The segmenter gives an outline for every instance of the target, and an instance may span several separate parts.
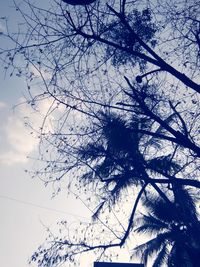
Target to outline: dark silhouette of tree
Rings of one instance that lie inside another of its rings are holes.
[[[137,220],[140,225],[135,231],[139,233],[155,235],[152,239],[143,244],[138,246],[134,249],[136,254],[142,255],[145,264],[147,263],[148,257],[151,257],[154,253],[156,256],[152,266],[162,266],[163,262],[169,266],[198,266],[200,249],[199,237],[200,231],[200,222],[198,219],[197,213],[194,201],[194,197],[191,196],[188,191],[180,187],[173,190],[174,198],[171,203],[164,202],[161,198],[154,195],[145,198],[144,203],[149,213],[148,214],[144,214]]]
[[[61,236],[49,235],[49,240],[34,253],[32,260],[37,262],[38,266],[57,266],[67,261],[75,265],[77,254],[95,251],[98,257],[102,257],[117,247],[123,247],[129,242],[134,245],[134,230],[137,226],[138,207],[145,207],[156,214],[144,216],[139,230],[151,231],[151,225],[144,220],[157,220],[158,238],[138,248],[143,253],[145,261],[147,256],[151,256],[146,247],[159,252],[156,265],[164,260],[169,251],[168,240],[170,244],[170,263],[188,258],[193,265],[197,261],[199,249],[194,233],[198,236],[199,230],[198,211],[194,196],[188,193],[192,189],[197,196],[200,188],[199,173],[199,99],[200,87],[198,79],[199,75],[199,2],[194,0],[178,2],[125,0],[94,1],[91,5],[59,2],[55,1],[49,9],[36,6],[28,0],[24,0],[22,5],[14,4],[24,20],[13,34],[6,20],[7,32],[2,33],[1,38],[7,38],[7,43],[10,47],[1,45],[0,55],[5,65],[5,72],[26,78],[28,93],[28,102],[37,112],[42,102],[48,103],[49,107],[42,126],[37,132],[40,139],[39,158],[44,165],[37,169],[34,176],[41,178],[46,184],[53,184],[57,194],[60,190],[60,183],[65,182],[70,192],[73,191],[76,196],[86,195],[86,201],[93,213],[93,221],[87,225],[79,225],[75,231],[68,229],[65,235],[66,226],[65,222],[60,223]],[[184,230],[177,229],[177,239],[173,236],[176,226],[183,226]],[[180,253],[179,240],[183,238],[184,250]],[[171,215],[165,218],[162,209],[168,211],[170,206]],[[155,193],[159,200],[147,199]],[[185,241],[187,235],[193,245],[189,246]]]

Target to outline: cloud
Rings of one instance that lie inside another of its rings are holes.
[[[41,124],[43,127],[42,132],[45,133],[52,132],[55,120],[56,112],[54,114],[50,112],[54,108],[56,104],[48,99],[45,99],[38,103],[38,111],[34,111],[30,105],[26,104],[22,104],[17,106],[12,114],[7,114],[4,119],[4,124],[0,125],[0,139],[1,143],[0,158],[0,164],[4,164],[9,165],[22,163],[23,164],[28,162],[28,156],[38,148],[39,143],[39,139],[35,133],[40,131]],[[7,107],[6,103],[0,102],[0,108]],[[20,103],[24,103],[26,99],[20,98],[18,102]],[[29,126],[29,123],[37,131],[33,131]],[[44,119],[45,117],[45,122],[43,125]],[[62,112],[59,109],[58,112]]]
[[[20,164],[23,163],[27,163],[28,159],[27,158],[24,154],[20,153],[17,153],[17,151],[11,150],[5,153],[0,154],[0,163],[6,165],[10,165],[20,163]]]
[[[14,115],[9,117],[8,120],[6,128],[7,138],[9,142],[9,143],[15,151],[17,151],[23,154],[28,153],[34,150],[35,146],[38,142],[38,140],[37,142],[30,133],[30,129],[29,131],[28,128],[26,128],[21,118]]]
[[[0,109],[6,108],[7,106],[8,105],[4,102],[1,102],[0,100]]]
[[[37,149],[39,143],[39,139],[33,134],[31,134],[31,129],[27,126],[26,121],[30,122],[35,129],[39,129],[42,124],[44,116],[47,112],[49,108],[50,103],[46,100],[41,102],[39,106],[40,112],[34,112],[32,108],[26,104],[22,104],[17,107],[14,112],[7,116],[6,121],[4,123],[4,127],[1,132],[4,132],[1,137],[4,141],[4,149],[0,153],[0,163],[10,165],[18,163],[27,163],[28,159],[27,156]],[[50,131],[52,124],[51,120],[54,119],[50,115],[46,121],[44,132],[45,131]],[[24,102],[24,99],[21,98],[19,101],[20,103]],[[0,108],[1,107],[5,106],[0,104]]]
[[[30,114],[30,109],[31,108],[26,105],[21,105],[16,111],[11,114],[7,116],[6,121],[4,125],[3,132],[1,139],[5,140],[4,141],[4,148],[2,152],[1,150],[0,157],[0,163],[10,165],[17,163],[26,163],[28,160],[27,156],[37,148],[38,144],[38,139],[34,138],[30,133],[30,129],[24,125],[24,117],[28,114]]]

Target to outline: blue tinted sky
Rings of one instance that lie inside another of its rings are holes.
[[[37,115],[32,112],[31,108],[25,105],[21,105],[16,108],[12,108],[20,103],[23,95],[26,94],[26,85],[23,79],[15,76],[9,77],[9,73],[5,76],[3,65],[1,63],[0,68],[0,213],[1,217],[0,224],[0,258],[1,266],[6,267],[28,267],[28,260],[33,252],[44,242],[46,235],[44,225],[52,229],[56,229],[56,223],[61,220],[66,220],[71,222],[88,220],[91,214],[81,201],[77,200],[72,196],[68,198],[65,189],[55,198],[51,199],[52,193],[52,187],[45,188],[41,181],[36,179],[33,180],[24,170],[32,167],[33,161],[27,159],[27,155],[37,151],[37,140],[30,135],[29,130],[25,127],[23,117],[30,116],[32,121],[40,125],[41,119]],[[12,30],[20,20],[17,16],[11,0],[0,0],[0,18],[6,16],[11,19]],[[88,261],[94,261],[86,254],[81,260],[80,267],[90,267]],[[119,260],[124,261],[128,259],[127,254],[123,252],[120,256]],[[0,44],[7,48],[8,45],[0,34]],[[0,31],[4,30],[3,20],[0,20]],[[42,4],[50,4],[50,0],[44,0]],[[41,0],[34,0],[35,4],[41,4]],[[66,263],[65,267],[69,267]]]
[[[90,214],[79,201],[75,201],[73,197],[67,198],[64,190],[57,198],[51,199],[52,188],[45,188],[43,184],[38,180],[32,180],[28,173],[23,172],[26,169],[30,169],[33,163],[31,160],[27,160],[26,155],[37,149],[37,142],[29,135],[29,130],[24,127],[23,117],[31,114],[31,110],[27,107],[23,105],[13,110],[13,106],[20,102],[20,99],[26,90],[25,82],[21,78],[5,76],[2,64],[0,67],[0,212],[1,216],[0,227],[0,258],[1,266],[6,267],[29,267],[27,261],[33,251],[44,241],[46,236],[43,224],[53,227],[57,221],[64,219],[71,220],[83,220],[84,218],[75,215],[87,216]],[[8,0],[0,0],[0,17],[8,16],[15,24],[19,20],[16,16],[14,11],[12,1]],[[0,20],[0,30],[3,30],[3,24]],[[1,44],[3,39],[0,36]],[[4,47],[8,44],[3,43]]]

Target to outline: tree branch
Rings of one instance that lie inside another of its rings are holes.
[[[115,14],[126,27],[138,42],[150,55],[154,57],[156,63],[155,65],[160,67],[163,70],[168,72],[179,80],[187,86],[199,93],[200,93],[200,85],[194,82],[184,74],[180,72],[176,69],[170,65],[162,58],[139,37],[134,30],[127,21],[124,15],[124,14],[119,13],[112,8],[112,7],[107,4],[107,5],[111,11]],[[152,60],[150,61],[148,61],[149,56],[145,59],[149,62],[154,64]]]

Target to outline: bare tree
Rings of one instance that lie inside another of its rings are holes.
[[[128,1],[124,0],[96,1],[87,5],[68,5],[63,2],[53,2],[50,9],[35,6],[30,0],[23,0],[23,6],[15,4],[24,21],[15,33],[11,32],[7,24],[7,32],[2,35],[10,41],[11,48],[1,48],[1,58],[4,62],[7,71],[26,78],[30,104],[37,110],[39,102],[48,100],[49,108],[39,132],[40,140],[39,158],[44,165],[34,174],[44,180],[46,184],[53,183],[60,190],[59,183],[65,181],[68,185],[70,190],[86,194],[88,203],[94,211],[93,223],[80,227],[82,232],[73,236],[68,228],[67,236],[57,237],[50,235],[51,242],[45,244],[32,256],[32,261],[37,261],[38,266],[57,266],[68,260],[75,264],[77,254],[95,251],[100,258],[115,247],[122,247],[129,242],[134,246],[133,240],[136,214],[140,199],[149,197],[153,192],[172,207],[178,190],[193,190],[198,197],[200,187],[199,174],[199,99],[200,87],[198,79],[199,73],[199,56],[200,20],[198,10],[200,5],[198,1],[151,1]],[[193,222],[193,230],[199,228],[198,215]],[[193,249],[199,248],[200,244],[194,243]],[[65,229],[67,224],[62,223],[60,228]],[[47,127],[50,120],[51,128]]]

